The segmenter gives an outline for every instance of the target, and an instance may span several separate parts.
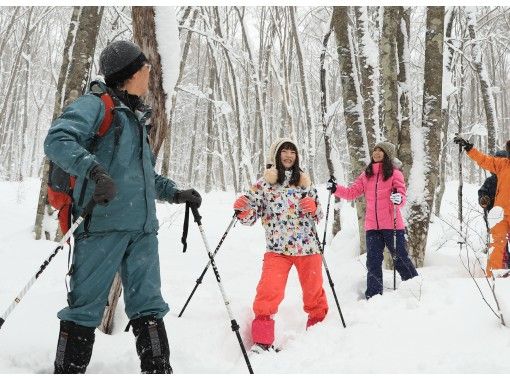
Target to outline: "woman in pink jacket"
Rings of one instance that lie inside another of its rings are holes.
[[[367,289],[364,296],[368,299],[377,294],[383,294],[382,264],[384,247],[386,246],[392,254],[396,270],[404,281],[417,276],[417,272],[407,253],[404,232],[405,227],[400,210],[404,205],[406,198],[406,189],[403,174],[393,163],[395,151],[394,145],[388,142],[380,142],[374,146],[371,162],[351,186],[345,187],[331,182],[327,188],[337,197],[349,200],[353,200],[364,194],[366,203],[365,225],[367,253]],[[396,231],[396,255],[394,251],[394,230]],[[396,220],[394,217],[396,211]]]

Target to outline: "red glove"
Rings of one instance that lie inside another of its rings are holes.
[[[249,201],[247,197],[243,195],[236,199],[233,206],[234,210],[238,211],[237,216],[239,219],[243,219],[248,216],[251,212],[251,208],[249,206]]]
[[[313,215],[314,215],[317,209],[317,205],[314,199],[310,197],[304,197],[299,201],[299,205],[301,209],[304,213],[309,213]]]

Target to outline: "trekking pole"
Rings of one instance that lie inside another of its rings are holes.
[[[459,256],[461,255],[464,242],[465,240],[463,234],[463,178],[462,155],[462,146],[460,143],[458,146],[458,162],[459,174],[458,199],[458,214],[460,230],[459,234],[460,238],[458,242],[459,246]],[[459,136],[459,132],[454,135]]]
[[[181,317],[199,285],[202,283],[203,278],[205,275],[208,269],[211,264],[211,261],[209,261],[199,277],[196,281],[196,283],[186,302],[183,307],[178,316],[179,317]],[[220,240],[212,256],[214,258],[218,252],[220,247],[225,239],[230,230],[235,224],[237,220],[236,214],[235,213],[227,229]]]
[[[327,229],[329,218],[329,213],[331,198],[332,193],[329,191],[327,207],[326,214],[325,223],[325,227],[323,237],[322,246],[323,252],[325,248],[326,240]],[[329,181],[333,183],[335,181],[335,177],[331,176]]]
[[[195,222],[197,223],[199,229],[211,264],[221,293],[231,322],[231,326],[232,330],[236,335],[238,341],[247,366],[250,374],[254,373],[251,366],[246,350],[239,331],[239,326],[233,316],[230,306],[230,302],[227,297],[221,281],[220,275],[215,263],[214,257],[211,253],[208,242],[206,238],[204,230],[202,226],[201,219],[202,218],[198,211],[198,209],[194,207],[191,207]]]
[[[4,323],[6,319],[32,286],[49,264],[61,249],[62,250],[65,245],[73,233],[83,221],[88,214],[89,216],[96,203],[92,198],[88,203],[83,211],[76,221],[72,224],[70,228],[60,241],[59,245],[55,249],[51,255],[45,260],[36,273],[28,282],[25,286],[16,297],[4,313],[0,318],[0,329]]]
[[[397,208],[395,204],[393,204],[393,251],[392,255],[393,267],[393,289],[396,290],[396,265],[395,263],[397,255],[397,226],[396,228],[397,220]],[[393,193],[395,193],[398,191],[395,189],[393,189]]]
[[[341,310],[338,298],[335,291],[334,284],[325,259],[324,252],[324,247],[326,239],[327,224],[329,212],[330,203],[331,199],[331,192],[329,192],[326,215],[326,222],[324,234],[323,243],[321,244],[316,228],[315,220],[312,219],[313,225],[312,230],[313,228],[314,235],[319,245],[320,253],[325,270],[328,278],[329,284],[331,288],[340,317],[344,328],[346,328],[346,324]],[[306,195],[306,193],[303,193],[303,199]]]
[[[396,269],[395,258],[397,254],[396,252],[397,248],[397,233],[396,226],[397,212],[397,208],[395,204],[393,206],[393,244],[394,251],[393,254],[393,286],[394,290],[396,290]]]

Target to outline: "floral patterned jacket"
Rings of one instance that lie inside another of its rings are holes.
[[[309,186],[303,187],[289,186],[288,182],[290,175],[289,171],[287,177],[282,185],[272,181],[265,175],[253,185],[246,195],[252,211],[240,222],[245,225],[253,225],[259,217],[265,230],[267,251],[293,256],[316,254],[320,253],[318,238],[315,225],[323,216],[316,189],[310,185],[310,181],[300,181],[300,185],[305,183]],[[305,195],[313,198],[318,206],[314,216],[302,211],[299,206],[299,202]],[[301,173],[302,177],[307,175]]]

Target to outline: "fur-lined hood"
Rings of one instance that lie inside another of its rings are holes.
[[[291,143],[297,148],[299,147],[294,141],[288,138],[284,137],[275,140],[271,145],[268,153],[267,160],[267,166],[272,165],[264,171],[263,177],[265,181],[271,185],[276,184],[278,179],[278,172],[276,168],[277,155],[278,151],[283,144],[287,142]],[[307,188],[311,186],[311,181],[310,176],[302,171],[300,171],[299,187]]]
[[[273,166],[270,168],[265,170],[263,176],[264,180],[271,185],[273,185],[277,183],[278,177],[278,172],[275,166]],[[307,173],[301,172],[300,174],[300,178],[298,186],[300,187],[307,188],[311,186],[311,181],[310,177]]]

